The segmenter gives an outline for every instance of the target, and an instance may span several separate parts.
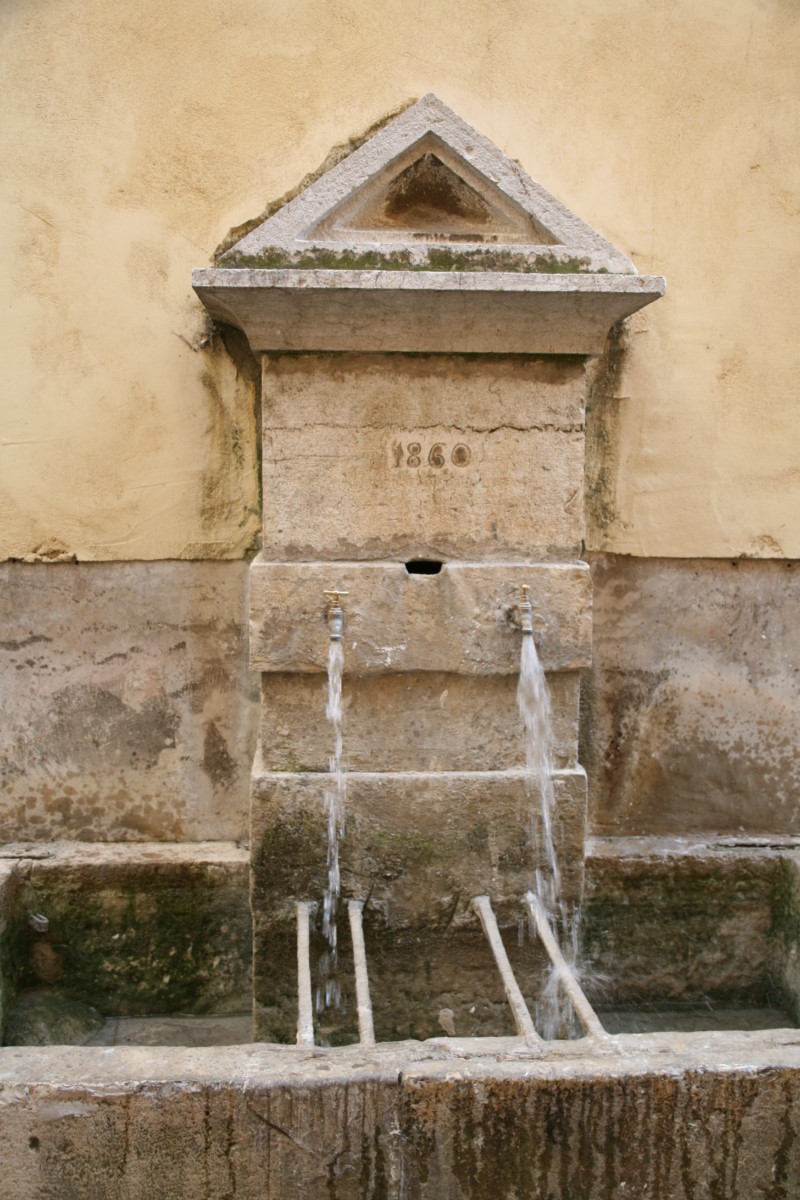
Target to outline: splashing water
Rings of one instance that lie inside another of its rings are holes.
[[[538,656],[533,634],[523,633],[517,701],[525,732],[527,790],[531,798],[530,817],[530,840],[535,852],[540,846],[544,865],[535,868],[534,891],[545,911],[567,961],[574,965],[577,955],[578,913],[569,911],[562,897],[560,870],[553,837],[554,801],[550,696],[544,671]],[[537,1023],[545,1039],[560,1036],[571,1024],[571,1006],[559,987],[557,974],[552,970],[537,1006]]]
[[[329,947],[321,957],[319,965],[321,984],[316,993],[316,1011],[339,1006],[341,996],[337,973],[337,911],[340,892],[339,843],[344,834],[346,802],[346,778],[342,763],[343,735],[342,682],[344,659],[342,640],[332,638],[329,645],[326,715],[334,730],[334,752],[329,761],[329,771],[333,784],[326,790],[327,830],[327,866],[328,878],[323,900],[323,933]]]

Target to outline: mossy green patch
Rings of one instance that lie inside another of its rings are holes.
[[[494,272],[564,274],[607,273],[605,268],[591,269],[590,259],[539,252],[531,253],[506,249],[459,249],[446,246],[432,246],[426,249],[422,262],[405,249],[390,251],[343,249],[312,247],[304,251],[292,252],[270,246],[257,254],[244,254],[234,251],[223,253],[217,263],[218,267],[245,269],[309,269],[432,272]]]
[[[800,947],[800,876],[793,864],[785,860],[781,860],[777,868],[772,910],[771,936],[778,941],[785,951]]]
[[[143,869],[141,880],[115,884],[105,879],[95,886],[48,880],[37,881],[30,889],[37,910],[48,916],[49,930],[44,936],[27,930],[24,947],[20,947],[20,984],[30,987],[56,983],[64,995],[87,1002],[109,1015],[133,1015],[181,1011],[191,1013],[231,1011],[240,1007],[248,992],[251,951],[249,908],[245,888],[228,882],[220,883],[211,873],[190,879],[153,877]]]
[[[326,842],[324,816],[299,810],[281,816],[266,826],[254,853],[252,865],[252,889],[254,906],[261,912],[283,907],[289,899],[306,899],[322,895],[326,881]]]
[[[388,881],[402,877],[409,871],[439,863],[448,856],[448,843],[416,832],[405,832],[382,829],[376,831],[371,839],[371,844],[364,855],[364,860],[372,877]]]

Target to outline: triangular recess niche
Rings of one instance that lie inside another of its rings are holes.
[[[382,255],[395,265],[441,265],[443,247],[450,248],[453,270],[478,268],[519,270],[636,273],[633,264],[431,93],[406,110],[227,251],[219,265],[307,266],[353,266],[366,254],[378,266]]]
[[[521,206],[507,196],[491,181],[479,174],[432,135],[428,135],[377,176],[344,200],[305,234],[309,241],[347,241],[389,243],[424,241],[444,244],[451,243],[553,244],[554,240]]]

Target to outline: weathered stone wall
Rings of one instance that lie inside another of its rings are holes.
[[[165,840],[239,837],[246,831],[248,781],[258,721],[257,677],[246,669],[245,564],[7,565],[2,569],[4,620],[0,651],[0,748],[3,839],[68,837],[86,840]],[[797,769],[800,599],[796,566],[743,560],[649,561],[594,555],[594,667],[582,675],[583,745],[580,759],[590,773],[590,828],[604,836],[705,834],[788,835],[796,832],[800,793]],[[521,766],[522,742],[516,738],[513,676],[484,677],[478,694],[470,677],[412,674],[392,682],[364,677],[348,708],[348,749],[354,769],[377,770],[374,740],[379,735],[382,770],[496,770]],[[273,676],[265,684],[264,720],[272,733],[263,755],[268,770],[324,770],[330,750],[321,675]],[[554,674],[560,768],[573,767],[576,673]]]
[[[584,738],[580,759],[590,775],[590,831],[604,835],[655,834],[791,835],[797,832],[800,813],[800,674],[800,571],[796,563],[710,560],[670,561],[591,555],[594,588],[593,665],[582,690]]]
[[[67,838],[86,841],[219,840],[245,835],[248,785],[257,725],[257,678],[247,669],[245,612],[247,573],[246,563],[133,563],[129,564],[6,564],[0,568],[3,620],[0,635],[0,825],[3,840]]]

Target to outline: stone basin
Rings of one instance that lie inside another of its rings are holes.
[[[5,1046],[0,1052],[0,1103],[5,1137],[4,1198],[108,1196],[122,1200],[199,1195],[241,1197],[385,1197],[454,1200],[540,1195],[576,1200],[637,1195],[667,1198],[795,1196],[800,1188],[800,1030],[791,1027],[797,1011],[797,946],[800,857],[792,845],[669,844],[653,839],[624,839],[624,846],[590,841],[586,864],[585,941],[599,971],[582,982],[609,1028],[625,1028],[623,1009],[639,1014],[649,1032],[563,1039],[532,1048],[521,1036],[447,1036],[431,991],[424,1040],[382,1040],[402,1027],[395,1016],[412,977],[413,939],[389,938],[382,956],[366,939],[375,1003],[377,1045],[360,1044],[353,1024],[349,1044],[325,1047],[256,1042],[224,1046],[136,1045]],[[224,1015],[240,1010],[250,982],[246,851],[232,844],[109,846],[72,844],[7,847],[2,862],[4,1009],[7,1015],[32,949],[50,937],[51,953],[33,955],[40,974],[62,972],[49,986],[100,999],[104,1012],[151,1014],[161,1005],[162,1023],[186,1039],[184,1014]],[[462,1014],[452,1002],[452,979],[465,991],[484,978],[478,1002],[497,1010],[482,1030],[514,1029],[496,1001],[491,964],[465,955],[460,978],[440,932],[430,928],[423,950],[449,978],[456,1035]],[[152,911],[131,926],[141,879],[171,925],[171,937],[161,943]],[[33,900],[50,921],[47,936],[30,928],[26,919]],[[88,952],[80,972],[62,939],[68,930]],[[785,1015],[784,1028],[723,1029],[724,1023],[771,1023]],[[168,983],[159,954],[184,963]],[[652,1033],[671,1005],[677,1030]],[[92,933],[107,940],[104,953],[88,954]],[[625,968],[620,976],[608,973],[604,953]],[[513,959],[514,929],[502,931]]]

